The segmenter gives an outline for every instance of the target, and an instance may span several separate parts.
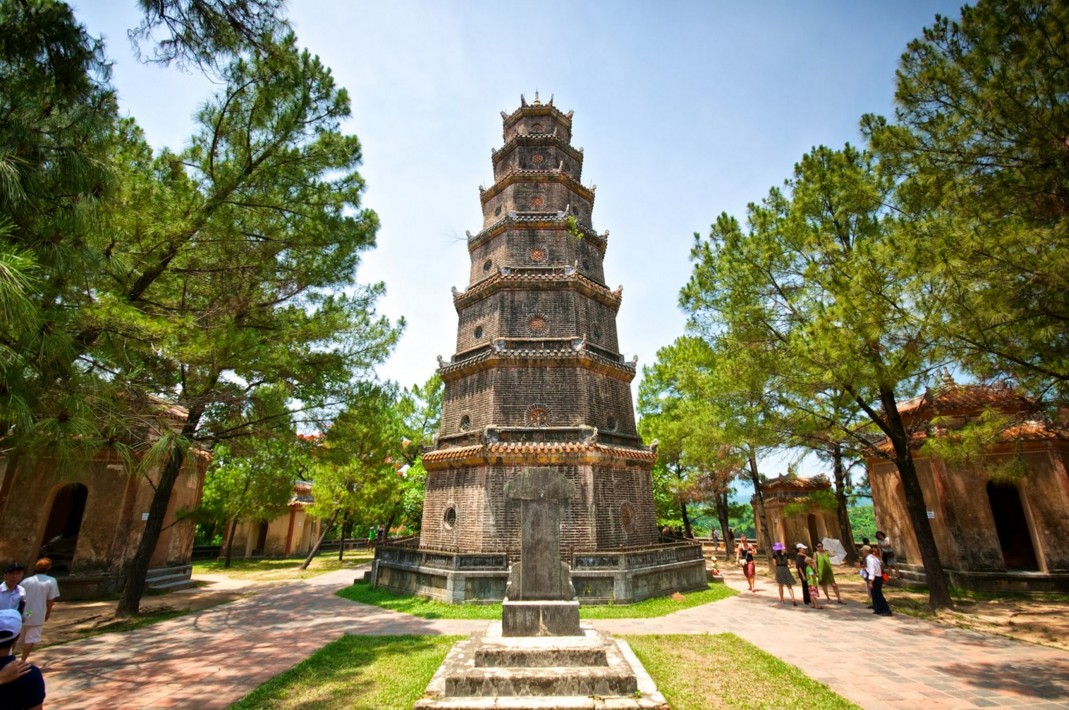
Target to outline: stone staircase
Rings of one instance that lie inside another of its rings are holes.
[[[584,625],[582,636],[502,637],[500,624],[492,624],[484,634],[477,634],[455,645],[429,684],[424,697],[415,704],[415,710],[547,710],[551,708],[605,710],[668,710],[668,705],[626,643]]]
[[[150,569],[146,576],[146,586],[148,590],[161,592],[172,591],[194,587],[195,583],[191,580],[192,570],[192,565],[182,565],[170,567]]]
[[[898,579],[892,579],[888,584],[895,586],[906,588],[923,588],[927,586],[927,576],[923,565],[898,563],[896,565],[899,575]]]

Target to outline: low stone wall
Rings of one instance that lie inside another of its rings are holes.
[[[700,544],[692,543],[677,543],[629,550],[575,554],[571,562],[571,577],[578,597],[584,603],[631,603],[658,596],[704,588],[709,580]],[[371,585],[397,593],[425,596],[449,603],[466,603],[503,600],[508,577],[507,559],[505,554],[465,554],[383,544],[378,546],[370,578]]]

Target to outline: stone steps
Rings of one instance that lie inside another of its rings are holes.
[[[487,630],[455,645],[431,681],[424,696],[414,707],[418,710],[484,710],[498,707],[504,710],[593,709],[623,709],[667,710],[667,704],[626,643],[583,625],[580,636],[505,637],[501,635],[501,624],[492,624]]]
[[[146,588],[153,591],[165,592],[194,587],[195,583],[191,580],[192,570],[192,565],[181,565],[172,567],[151,569],[146,576]]]

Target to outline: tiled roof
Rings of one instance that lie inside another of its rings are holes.
[[[782,475],[762,483],[762,491],[777,492],[797,491],[802,492],[829,489],[831,484],[825,476],[818,476],[811,478],[802,478],[795,476]]]
[[[468,232],[469,251],[474,248],[493,235],[501,231],[509,225],[517,225],[522,224],[526,227],[532,224],[544,224],[551,228],[565,228],[569,216],[563,211],[548,213],[544,212],[538,214],[527,212],[523,213],[510,211],[503,217],[483,229],[478,233],[473,235]],[[577,228],[584,234],[583,239],[590,239],[599,250],[604,253],[608,237],[608,232],[599,234],[591,227],[577,222]]]
[[[942,386],[927,390],[924,394],[898,404],[899,413],[906,414],[932,416],[952,412],[976,412],[986,409],[994,408],[1008,413],[1026,411],[1034,408],[1034,403],[1009,387],[972,384],[958,384],[951,381]]]
[[[568,455],[593,453],[651,462],[657,458],[655,452],[648,450],[609,446],[591,442],[496,442],[492,443],[442,449],[424,454],[423,459],[424,463],[458,461],[477,456],[507,456]]]
[[[563,267],[558,269],[515,269],[501,270],[493,276],[482,280],[465,291],[454,293],[454,303],[457,307],[474,299],[484,292],[498,287],[512,285],[525,285],[562,283],[570,285],[574,284],[598,300],[611,307],[618,308],[622,300],[622,289],[611,290],[606,286],[595,281],[576,270]]]

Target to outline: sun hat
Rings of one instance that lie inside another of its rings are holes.
[[[14,609],[5,609],[0,611],[0,643],[4,643],[12,640],[21,633],[22,623],[22,618],[20,613]]]
[[[776,542],[773,546],[773,550],[776,551],[782,551],[785,549],[783,544],[780,542]]]
[[[808,549],[806,545],[804,543],[800,542],[796,544],[796,549]]]

